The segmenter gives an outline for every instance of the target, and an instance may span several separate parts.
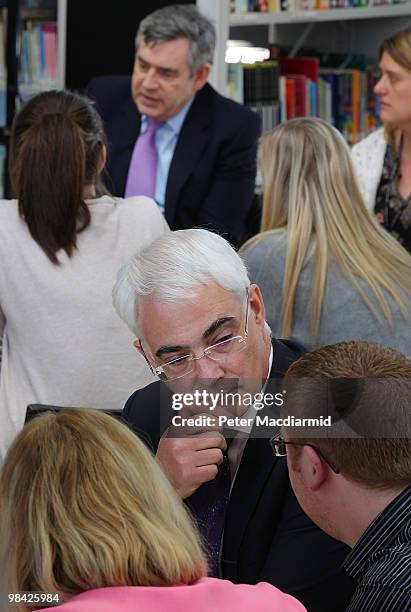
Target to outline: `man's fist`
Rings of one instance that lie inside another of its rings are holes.
[[[177,429],[170,427],[167,431],[165,436],[160,439],[157,451],[157,459],[179,496],[184,499],[192,495],[202,484],[215,478],[218,471],[218,466],[223,462],[223,452],[226,448],[226,442],[218,427],[212,431],[196,430],[191,427],[189,435],[183,437],[181,427]]]

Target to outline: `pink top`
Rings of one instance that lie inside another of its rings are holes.
[[[222,611],[227,612],[249,612],[254,609],[260,612],[302,612],[306,611],[303,605],[291,596],[283,593],[275,587],[267,583],[262,582],[256,585],[233,584],[229,581],[212,578],[203,578],[192,585],[185,585],[166,587],[112,587],[90,590],[75,596],[69,601],[56,608],[45,608],[43,612],[54,610],[69,612],[110,612],[116,611],[127,612],[181,612],[190,611],[194,609],[198,612]]]

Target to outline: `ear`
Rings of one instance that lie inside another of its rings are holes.
[[[136,349],[139,352],[144,355],[144,352],[141,343],[140,339],[136,339],[133,343],[133,345]]]
[[[211,64],[208,63],[201,65],[194,77],[194,81],[193,92],[195,93],[202,89],[206,83],[208,79],[211,69]]]
[[[98,173],[100,174],[105,166],[107,157],[107,149],[104,143],[102,143],[99,155],[98,169]]]
[[[250,313],[253,313],[254,317],[258,325],[264,324],[265,320],[265,308],[263,298],[260,290],[258,286],[254,284],[251,284],[248,290],[249,294],[249,303]]]
[[[133,345],[139,353],[143,356],[146,363],[150,369],[153,374],[155,374],[152,365],[147,357],[147,356],[142,346],[140,339],[136,339],[133,343]]]
[[[329,477],[329,472],[331,469],[321,458],[314,448],[310,446],[302,446],[300,457],[300,462],[301,474],[307,488],[313,492],[318,491],[322,485],[326,482]]]

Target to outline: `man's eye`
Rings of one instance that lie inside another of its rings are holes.
[[[166,359],[163,359],[163,364],[169,364],[170,362],[174,362],[177,364],[181,362],[182,361],[184,362],[188,356],[185,354],[181,355],[177,355],[169,356],[168,355]]]
[[[160,72],[161,76],[165,77],[166,78],[172,78],[174,76],[174,72],[172,71],[164,70]]]
[[[174,362],[170,363],[167,364],[167,367],[174,370],[182,369],[182,368],[186,367],[187,363],[187,360],[183,358]]]
[[[232,338],[234,336],[231,333],[229,334],[227,334],[219,338],[215,341],[215,344],[219,344],[220,343],[228,340]]]

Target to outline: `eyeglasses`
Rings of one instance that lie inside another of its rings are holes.
[[[164,381],[176,380],[190,374],[194,369],[195,360],[197,361],[205,356],[214,361],[223,361],[232,355],[240,352],[245,348],[248,334],[248,323],[249,301],[248,288],[247,291],[246,314],[245,321],[244,334],[230,337],[205,348],[198,357],[192,354],[185,355],[172,360],[160,366],[152,366],[146,356],[146,361],[154,374]]]
[[[331,469],[337,474],[341,473],[340,472],[339,468],[335,466],[332,462],[328,460],[320,450],[314,445],[308,443],[302,442],[288,441],[284,440],[280,433],[274,437],[270,439],[270,444],[274,452],[277,457],[283,457],[287,456],[287,451],[286,446],[289,445],[304,446],[308,446],[314,449],[324,462],[328,464]]]

